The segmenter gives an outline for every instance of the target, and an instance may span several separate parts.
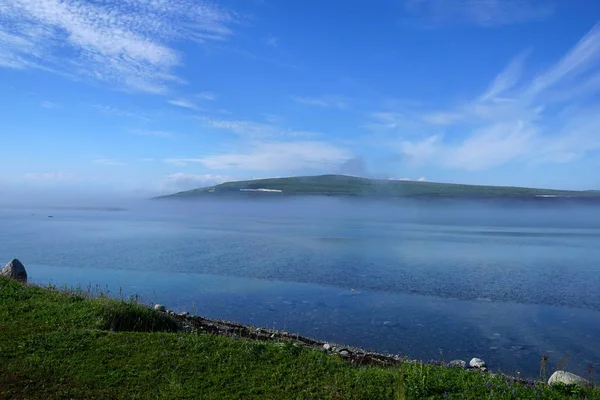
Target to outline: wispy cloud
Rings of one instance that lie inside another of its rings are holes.
[[[273,47],[278,47],[279,45],[279,39],[270,34],[266,37],[265,42],[268,46]]]
[[[105,115],[112,116],[137,118],[144,121],[148,122],[152,120],[144,113],[137,111],[133,111],[124,109],[117,107],[106,105],[99,104],[95,104],[91,106],[100,113]]]
[[[292,96],[292,99],[299,103],[319,107],[344,109],[348,107],[346,100],[340,96],[334,96],[312,97],[306,97]]]
[[[100,158],[93,160],[94,165],[95,164],[109,166],[123,166],[127,164],[113,159],[101,158]]]
[[[213,101],[217,99],[217,95],[213,92],[207,91],[202,92],[198,93],[193,96],[199,99],[209,101]]]
[[[142,136],[149,136],[165,138],[169,138],[175,136],[170,132],[166,131],[152,130],[145,130],[135,129],[130,131],[131,134]]]
[[[470,101],[449,109],[429,110],[414,108],[374,113],[370,126],[397,137],[385,144],[397,152],[406,162],[436,164],[441,166],[471,170],[485,169],[509,163],[568,162],[583,157],[590,152],[600,150],[600,103],[596,94],[600,88],[600,25],[596,25],[566,54],[554,64],[528,81],[524,80],[522,72],[528,51],[516,56],[482,93]]]
[[[40,106],[47,109],[52,109],[59,108],[59,105],[55,103],[48,101],[42,101],[44,102],[40,103]]]
[[[196,111],[202,111],[202,108],[190,101],[185,99],[172,99],[167,101],[170,104],[174,106],[188,109]]]
[[[224,41],[232,34],[231,26],[235,21],[235,15],[221,7],[207,1],[185,0],[164,1],[160,0],[106,0],[95,2],[80,0],[11,0],[0,2],[0,66],[19,69],[39,68],[72,76],[102,81],[119,87],[148,92],[164,92],[168,84],[183,81],[173,74],[173,69],[182,63],[180,55],[169,45],[175,41],[188,40],[201,44],[208,41]]]
[[[544,19],[553,14],[556,8],[552,2],[542,2],[535,0],[404,0],[406,11],[412,16],[418,18],[428,26],[440,26],[458,24],[470,24],[485,27],[494,27]]]
[[[303,170],[325,170],[330,171],[352,157],[351,153],[345,149],[323,142],[305,141],[297,142],[265,142],[249,145],[247,151],[222,154],[218,154],[195,158],[170,159],[165,161],[181,166],[191,163],[198,163],[209,169],[217,171],[229,170],[250,171],[269,171],[276,170],[284,172]]]
[[[246,120],[229,120],[204,117],[200,119],[206,128],[220,129],[229,131],[239,136],[247,138],[267,138],[296,137],[310,137],[317,136],[318,133],[307,131],[302,131],[284,128],[274,124],[268,123],[263,123]]]

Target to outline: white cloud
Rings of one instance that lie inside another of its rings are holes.
[[[49,109],[59,108],[59,105],[55,103],[48,101],[42,101],[44,102],[40,103],[40,106],[44,108]]]
[[[136,112],[119,108],[117,107],[99,104],[96,104],[91,106],[101,113],[106,115],[113,116],[126,117],[137,118],[141,120],[148,122],[152,120],[145,114],[141,112]]]
[[[141,136],[152,136],[156,137],[169,138],[173,136],[174,135],[170,132],[166,131],[152,130],[146,130],[134,129],[136,130],[131,130],[130,133]]]
[[[242,137],[255,139],[260,138],[294,137],[310,137],[318,135],[317,133],[308,131],[301,131],[283,128],[271,123],[262,123],[245,120],[229,120],[210,118],[200,118],[205,127],[209,128],[226,130]]]
[[[278,47],[279,45],[279,39],[270,34],[269,34],[265,41],[266,44],[271,47]]]
[[[276,143],[262,143],[255,146],[249,152],[208,156],[201,159],[202,164],[209,169],[220,170],[233,169],[258,171],[281,170],[289,171],[303,169],[321,169],[336,166],[350,158],[351,154],[345,150],[326,143],[316,142],[292,142]]]
[[[168,103],[174,106],[193,110],[198,111],[202,111],[202,108],[198,107],[197,105],[190,101],[185,99],[170,99],[172,100],[168,100]]]
[[[482,170],[509,163],[569,162],[580,158],[593,151],[600,150],[600,105],[597,97],[593,96],[595,89],[600,89],[600,25],[596,25],[560,60],[528,81],[522,79],[523,64],[528,52],[518,55],[490,84],[483,92],[472,100],[449,109],[427,110],[417,107],[375,113],[371,115],[373,122],[367,126],[393,136],[385,145],[397,152],[407,162],[436,165],[467,170]]]
[[[101,158],[99,159],[97,159],[93,160],[93,163],[96,164],[108,166],[123,166],[127,164],[113,159]]]
[[[300,103],[313,106],[327,108],[333,108],[344,109],[348,107],[346,100],[340,96],[334,96],[312,97],[306,97],[292,96],[292,99],[297,102]]]
[[[494,27],[544,19],[553,14],[555,7],[551,2],[542,2],[535,0],[404,0],[406,11],[411,15],[421,19],[425,23],[430,26],[439,26],[457,24],[470,24],[485,27]]]
[[[310,169],[317,170],[330,170],[353,157],[351,153],[345,149],[323,142],[305,141],[297,142],[271,142],[257,143],[248,146],[248,150],[244,152],[212,155],[196,158],[180,158],[164,160],[176,165],[185,165],[189,163],[198,163],[212,170],[268,171],[289,171]]]
[[[195,97],[200,99],[209,101],[213,101],[217,99],[217,95],[214,93],[209,91],[205,91],[203,92],[202,92],[195,94]]]
[[[205,1],[187,0],[105,0],[101,1],[67,0],[10,0],[0,2],[0,66],[19,69],[39,68],[76,77],[83,77],[134,90],[150,92],[164,92],[169,83],[182,81],[171,72],[181,63],[180,55],[169,44],[183,39],[198,43],[226,40],[232,33],[230,26],[234,21],[234,16],[221,7]]]

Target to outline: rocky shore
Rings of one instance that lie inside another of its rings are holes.
[[[203,333],[255,340],[265,342],[290,343],[315,349],[332,354],[337,354],[349,363],[359,366],[367,365],[388,366],[423,362],[404,356],[378,353],[359,348],[340,345],[306,337],[284,331],[275,330],[251,326],[228,321],[204,318],[200,316],[192,316],[188,312],[176,313],[167,309],[164,305],[156,304],[154,310],[168,315],[178,324],[181,331],[191,333]],[[478,373],[493,373],[489,371],[486,362],[478,358],[472,358],[468,363],[463,360],[454,360],[447,362],[440,360],[431,360],[427,363],[445,366],[452,368],[459,368]],[[0,270],[0,275],[20,282],[27,283],[28,276],[24,265],[17,259],[13,259]],[[549,385],[557,383],[572,384],[584,386],[590,385],[589,381],[584,378],[566,371],[559,370],[554,372],[548,380]],[[526,384],[531,381],[522,378],[499,374],[493,374],[503,376],[514,381]]]

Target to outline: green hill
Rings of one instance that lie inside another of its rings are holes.
[[[308,176],[264,179],[228,182],[214,186],[185,191],[158,198],[183,198],[226,195],[257,194],[267,196],[298,195],[389,196],[393,197],[412,196],[555,196],[600,197],[600,191],[574,191],[516,187],[471,185],[395,180],[371,179],[342,175],[321,175],[317,176]]]

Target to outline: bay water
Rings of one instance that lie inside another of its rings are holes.
[[[32,283],[88,287],[98,285],[116,297],[138,295],[147,303],[160,303],[177,311],[188,311],[198,315],[283,330],[318,339],[426,360],[483,358],[493,370],[537,378],[542,354],[549,355],[549,371],[568,357],[565,369],[587,376],[590,363],[600,368],[600,202],[573,198],[429,199],[372,200],[329,197],[251,197],[243,199],[209,199],[189,201],[130,201],[117,204],[9,207],[0,208],[0,263],[18,257],[25,265]]]

